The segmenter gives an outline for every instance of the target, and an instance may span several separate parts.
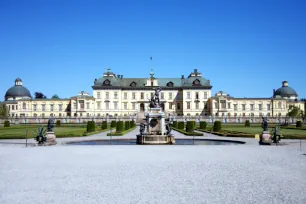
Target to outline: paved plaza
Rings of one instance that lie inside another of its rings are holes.
[[[306,204],[306,155],[306,142],[302,142],[302,149],[298,140],[283,140],[286,145],[278,146],[259,146],[256,139],[234,138],[234,140],[245,141],[247,144],[239,145],[187,146],[165,146],[161,145],[153,146],[107,146],[65,145],[69,141],[100,139],[105,139],[106,132],[92,136],[80,138],[69,138],[57,139],[59,145],[47,147],[31,147],[25,148],[25,140],[0,140],[0,204],[26,203],[55,203],[169,203],[261,203],[286,203],[290,204],[295,203]],[[120,138],[134,138],[138,131],[137,129]],[[182,134],[175,132],[175,138],[187,138]],[[205,133],[205,138],[222,138]],[[29,143],[34,145],[34,140],[30,139]]]

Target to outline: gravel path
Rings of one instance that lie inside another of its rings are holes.
[[[161,145],[153,146],[75,146],[61,145],[46,147],[34,147],[26,148],[22,145],[8,145],[2,142],[0,148],[0,204],[29,203],[52,203],[56,204],[63,203],[173,203],[239,203],[243,204],[248,203],[277,203],[295,203],[306,204],[306,157],[301,153],[306,153],[305,142],[301,152],[298,141],[291,140],[284,142],[288,145],[278,146],[258,146],[256,139],[240,138],[235,140],[246,141],[245,145],[205,146],[165,146]],[[63,144],[68,141],[90,139],[103,139],[107,137],[105,132],[85,138],[66,138],[58,139],[59,144]],[[134,137],[139,132],[135,130],[122,138]],[[204,138],[220,138],[206,133]],[[178,132],[174,132],[176,138],[185,137]],[[5,140],[9,144],[13,141]]]

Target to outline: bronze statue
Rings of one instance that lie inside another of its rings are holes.
[[[141,123],[140,126],[140,135],[142,136],[144,134],[145,128],[146,125],[143,123]]]
[[[54,119],[49,119],[48,122],[47,128],[47,132],[53,132],[53,130],[54,124],[53,126],[54,122]]]
[[[172,130],[169,123],[166,125],[167,134],[166,132],[166,135],[170,135],[170,134]]]
[[[262,121],[263,119],[262,124],[263,131],[268,131],[268,121],[267,117],[263,118],[265,117],[262,117]]]

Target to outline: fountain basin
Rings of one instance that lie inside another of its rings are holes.
[[[137,135],[137,144],[174,144],[175,142],[174,136],[170,135]]]

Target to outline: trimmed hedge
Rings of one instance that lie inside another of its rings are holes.
[[[200,129],[205,130],[207,126],[207,122],[205,121],[201,121],[200,124]]]
[[[114,128],[116,127],[116,123],[118,122],[115,121],[111,121],[111,127]]]
[[[56,122],[56,127],[61,127],[61,122],[62,121],[58,120]]]
[[[123,121],[118,121],[116,124],[116,132],[119,132],[124,131],[124,126]]]
[[[125,121],[124,128],[125,126],[125,130],[128,130],[130,127],[130,121]]]
[[[130,125],[129,124],[130,128],[136,127],[135,121],[131,120],[133,121],[129,121]]]
[[[302,121],[297,121],[296,123],[296,127],[302,127]]]
[[[178,128],[178,122],[177,121],[173,121],[172,126],[172,127],[177,128]]]
[[[214,122],[213,131],[216,132],[220,132],[222,128],[222,124],[221,121],[216,121]]]
[[[103,121],[101,127],[102,131],[103,130],[107,129],[107,121]]]
[[[195,122],[193,121],[187,121],[186,129],[186,133],[187,132],[191,133],[194,132],[194,128]]]
[[[130,128],[130,129],[119,132],[117,132],[107,133],[107,136],[122,136],[128,133],[129,132],[133,131],[136,127],[134,127]]]
[[[194,132],[187,132],[183,130],[175,128],[172,129],[176,131],[177,131],[187,136],[203,136],[203,134],[202,133]]]
[[[95,122],[93,121],[88,121],[87,124],[87,132],[95,132]]]
[[[10,127],[10,121],[6,120],[4,123],[4,127]]]
[[[183,130],[184,130],[184,128],[185,126],[183,121],[179,121],[178,124],[178,129]]]
[[[249,120],[246,120],[245,123],[245,127],[250,127],[250,123]]]

